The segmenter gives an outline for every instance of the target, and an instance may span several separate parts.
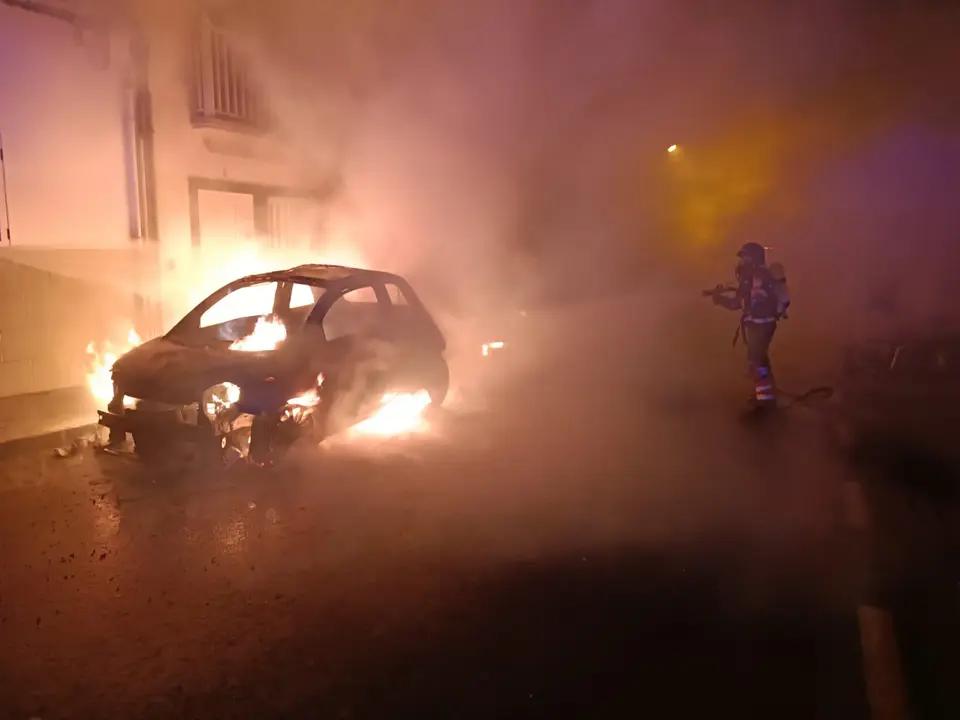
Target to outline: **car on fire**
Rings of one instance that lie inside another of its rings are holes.
[[[113,398],[98,419],[108,430],[107,447],[118,446],[132,436],[135,454],[149,457],[164,456],[176,442],[190,441],[207,457],[224,458],[228,452],[268,465],[277,453],[304,437],[318,442],[371,416],[391,394],[406,393],[422,396],[425,405],[441,406],[450,387],[445,338],[417,294],[405,279],[392,273],[329,265],[313,264],[239,278],[209,295],[164,335],[139,345],[117,359],[112,366]]]

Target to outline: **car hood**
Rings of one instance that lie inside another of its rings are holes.
[[[185,404],[199,400],[205,390],[218,383],[229,382],[241,386],[246,382],[269,375],[276,363],[275,352],[257,353],[240,352],[217,348],[189,346],[160,337],[149,341],[133,349],[119,358],[112,368],[113,381],[124,394],[133,397],[177,404]]]

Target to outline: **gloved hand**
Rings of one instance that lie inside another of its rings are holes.
[[[714,305],[720,305],[723,301],[723,294],[729,291],[729,288],[721,284],[717,284],[713,290],[710,295]]]

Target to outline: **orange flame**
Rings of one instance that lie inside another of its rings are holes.
[[[317,377],[317,386],[287,401],[290,406],[301,408],[309,408],[314,407],[320,402],[319,387],[323,384],[324,378],[321,372]]]
[[[231,344],[230,349],[235,351],[256,352],[273,350],[286,339],[287,331],[283,323],[277,319],[262,317],[257,320],[253,333]]]
[[[119,357],[143,342],[135,330],[129,329],[126,346],[121,349],[115,349],[110,342],[105,342],[99,350],[94,342],[89,343],[86,350],[90,358],[90,368],[86,375],[87,386],[99,407],[105,407],[112,400],[114,392],[113,381],[111,372],[114,364]]]
[[[424,390],[414,393],[388,393],[383,396],[380,408],[370,417],[354,426],[351,430],[362,435],[390,436],[423,431],[428,427],[423,414],[431,402],[430,395]]]

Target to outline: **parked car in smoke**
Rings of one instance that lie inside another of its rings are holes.
[[[140,345],[117,359],[112,368],[113,398],[98,420],[109,432],[108,446],[124,442],[130,434],[136,454],[152,457],[166,453],[173,443],[187,440],[218,458],[225,453],[244,454],[259,463],[269,462],[276,453],[304,436],[319,441],[370,416],[391,393],[420,394],[425,404],[442,405],[450,383],[443,335],[408,281],[394,274],[332,265],[302,265],[285,270],[248,276],[227,284],[202,301],[166,334]]]
[[[853,450],[869,445],[895,450],[907,450],[952,463],[960,463],[955,434],[960,422],[960,332],[926,334],[857,343],[845,349],[830,418],[833,437],[844,450]]]

